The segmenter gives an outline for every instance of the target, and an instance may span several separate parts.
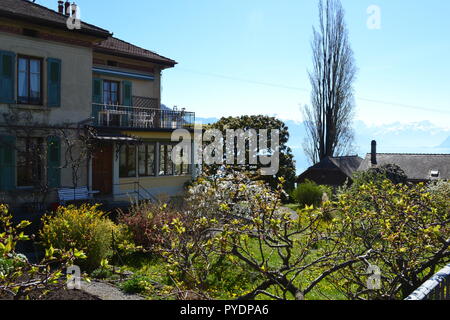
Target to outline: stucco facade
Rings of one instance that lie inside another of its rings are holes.
[[[61,59],[61,106],[56,108],[49,108],[48,103],[47,86],[42,84],[43,101],[42,105],[34,106],[15,104],[0,104],[0,110],[2,113],[7,112],[11,109],[29,110],[32,111],[36,121],[40,123],[47,124],[75,123],[83,121],[90,117],[91,113],[92,91],[92,82],[87,80],[92,78],[93,52],[91,47],[78,46],[73,44],[40,39],[17,34],[2,32],[0,30],[0,50],[9,51],[19,55],[30,56],[42,59],[43,64],[42,83],[46,84],[48,75],[45,71],[48,58]],[[27,24],[22,25],[16,23],[16,26],[31,27]],[[61,32],[53,31],[53,34],[57,35]],[[43,28],[46,32],[51,33],[49,29]],[[86,38],[85,41],[94,41],[90,38]],[[15,98],[17,98],[17,90],[14,90],[15,94]],[[80,79],[87,79],[81,82]],[[38,30],[43,29],[34,27]],[[0,24],[4,24],[2,20]]]
[[[45,192],[44,200],[47,204],[59,202],[57,191],[63,188],[87,187],[102,200],[128,200],[136,195],[136,188],[153,197],[164,195],[172,196],[182,194],[185,183],[192,179],[191,167],[183,164],[178,169],[171,159],[170,147],[172,130],[192,125],[193,113],[161,109],[161,75],[164,69],[173,67],[177,62],[113,37],[108,31],[91,25],[81,24],[86,29],[70,30],[66,28],[64,14],[52,11],[37,4],[30,3],[35,13],[41,11],[44,18],[33,16],[27,17],[28,11],[23,12],[17,19],[0,16],[0,114],[8,117],[0,116],[0,202],[6,202],[13,207],[36,201],[35,194]],[[25,171],[34,177],[33,184],[26,176]],[[123,154],[129,149],[135,150],[129,154]],[[160,154],[161,145],[164,149],[164,155]],[[144,162],[145,176],[141,171]],[[121,172],[129,166],[128,173]],[[24,92],[28,94],[24,101]]]

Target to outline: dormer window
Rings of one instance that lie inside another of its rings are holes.
[[[437,170],[432,170],[430,174],[431,178],[439,178],[440,174],[441,173]]]

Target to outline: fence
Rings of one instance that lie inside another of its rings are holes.
[[[450,300],[450,264],[444,268],[437,273],[409,296],[405,300]]]

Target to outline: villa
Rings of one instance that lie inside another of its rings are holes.
[[[191,131],[196,115],[183,109],[161,108],[161,76],[163,71],[176,65],[175,61],[114,37],[111,32],[81,21],[77,28],[68,28],[68,20],[77,18],[77,7],[68,2],[58,1],[56,11],[25,0],[1,0],[0,5],[0,201],[8,203],[12,207],[26,206],[38,202],[48,204],[61,202],[61,190],[74,190],[74,199],[78,199],[83,192],[99,199],[119,200],[155,198],[159,195],[175,196],[183,191],[183,185],[192,179],[193,169],[188,163],[175,165],[172,160],[172,149],[171,134],[175,129],[184,128]]]

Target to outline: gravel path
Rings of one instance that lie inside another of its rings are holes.
[[[97,297],[102,300],[115,300],[113,301],[122,300],[146,300],[142,297],[137,295],[126,294],[116,287],[112,285],[103,282],[93,281],[89,283],[82,281],[81,286],[81,290],[87,293]]]

